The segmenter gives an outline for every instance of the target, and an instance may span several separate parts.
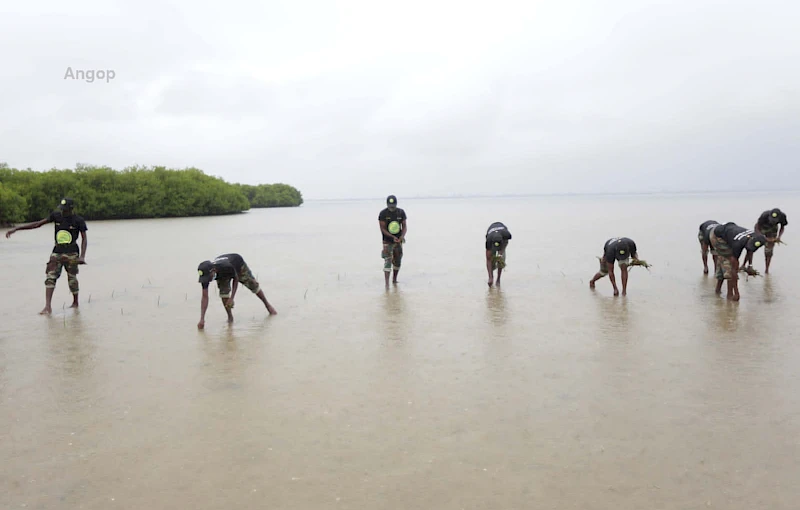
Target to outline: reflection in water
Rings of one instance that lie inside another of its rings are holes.
[[[48,319],[47,338],[47,345],[53,365],[58,367],[64,374],[72,377],[83,376],[90,376],[94,367],[92,358],[97,346],[87,331],[83,323],[80,310],[68,311]]]
[[[739,303],[720,297],[722,298],[717,299],[714,306],[714,322],[719,330],[727,332],[736,332],[739,326]]]
[[[404,299],[403,292],[396,287],[386,290],[383,301],[383,313],[386,326],[385,330],[388,338],[391,342],[400,341],[407,341],[410,324],[406,303]]]
[[[496,287],[488,289],[486,296],[486,308],[489,321],[496,326],[504,326],[508,318],[508,314],[506,306],[506,299],[501,288]]]
[[[610,297],[597,294],[596,297],[597,308],[600,321],[599,330],[605,334],[617,336],[629,336],[630,333],[628,301],[627,297]]]
[[[773,280],[767,275],[764,279],[763,289],[764,295],[764,300],[767,304],[776,301],[776,298],[773,286]]]

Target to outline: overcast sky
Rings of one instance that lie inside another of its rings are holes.
[[[283,182],[297,186],[307,199],[494,193],[628,192],[800,187],[800,1],[759,1],[536,0],[518,1],[382,0],[199,1],[34,0],[1,3],[0,13],[0,160],[18,168],[74,167],[77,162],[121,168],[132,165],[194,166],[227,180],[246,183]],[[114,70],[111,82],[63,79],[68,69]]]

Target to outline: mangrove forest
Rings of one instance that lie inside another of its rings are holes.
[[[35,221],[47,217],[63,196],[74,199],[77,213],[87,220],[101,220],[221,215],[241,213],[252,208],[283,207],[296,207],[303,203],[302,193],[294,187],[282,183],[253,185],[229,183],[218,177],[211,176],[196,168],[170,169],[163,167],[131,167],[120,170],[103,167],[79,165],[74,169],[53,169],[48,171],[18,170],[0,162],[0,224],[5,225]]]

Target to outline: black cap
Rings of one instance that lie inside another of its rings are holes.
[[[397,204],[397,200],[396,196],[392,195],[389,195],[386,200],[387,205],[394,206],[398,205]]]
[[[767,244],[767,239],[765,235],[759,233],[755,233],[749,237],[746,246],[747,251],[752,252],[756,251],[763,246]]]
[[[64,197],[60,202],[58,206],[58,209],[63,210],[68,210],[72,209],[74,205],[74,201],[70,198]]]
[[[199,279],[199,283],[209,283],[212,278],[210,272],[214,266],[211,262],[207,260],[200,263],[197,269],[198,269]]]

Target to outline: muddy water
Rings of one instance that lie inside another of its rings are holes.
[[[791,223],[768,278],[742,280],[739,304],[714,296],[712,279],[703,276],[695,231],[706,218],[751,225],[762,210],[778,204],[792,219],[800,209],[799,195],[692,196],[433,200],[401,201],[409,216],[409,232],[399,286],[383,289],[377,216],[381,203],[353,202],[309,203],[298,209],[254,211],[235,217],[90,223],[87,265],[81,267],[81,309],[70,311],[65,278],[58,283],[52,317],[42,317],[44,268],[52,236],[51,227],[18,234],[0,244],[4,261],[0,343],[0,508],[171,509],[177,508],[364,509],[708,509],[796,508],[800,462],[799,240]],[[245,256],[279,315],[270,318],[259,301],[242,287],[236,301],[234,325],[227,326],[220,303],[212,299],[205,331],[198,331],[199,301],[196,267],[201,260],[234,250]],[[627,298],[614,298],[606,278],[593,293],[587,288],[605,239],[620,235],[632,237],[653,270],[632,269]],[[483,264],[483,233],[492,221],[505,221],[514,235],[501,288],[488,289]],[[755,263],[763,271],[763,253]]]

